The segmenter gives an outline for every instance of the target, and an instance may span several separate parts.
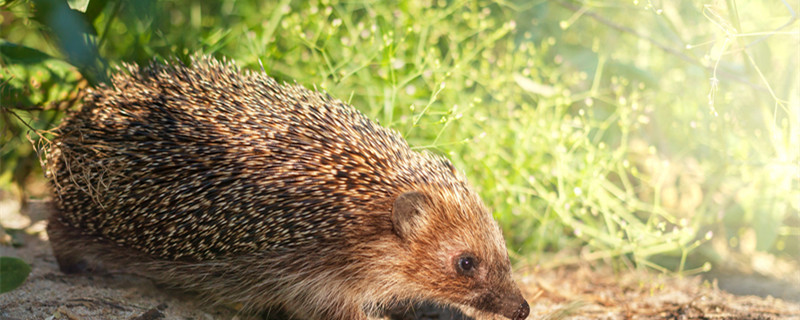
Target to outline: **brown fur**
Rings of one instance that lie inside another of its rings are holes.
[[[101,87],[89,94],[82,109],[65,120],[47,158],[57,204],[48,229],[62,271],[79,271],[84,260],[114,270],[138,273],[169,285],[198,292],[211,301],[240,303],[248,310],[281,309],[299,319],[364,319],[403,302],[427,301],[524,320],[529,310],[512,279],[510,266],[500,228],[461,174],[445,158],[413,152],[398,134],[379,126],[340,101],[299,86],[282,86],[263,74],[240,73],[234,66],[202,57],[189,66],[155,64],[147,68],[130,67],[113,77],[113,87]],[[459,256],[474,255],[478,266],[468,276],[458,269]]]

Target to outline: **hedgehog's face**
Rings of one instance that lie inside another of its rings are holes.
[[[419,295],[425,298],[439,301],[444,300],[452,304],[473,309],[480,312],[499,314],[511,319],[526,319],[530,309],[511,277],[511,268],[502,234],[496,223],[477,197],[445,193],[444,197],[432,197],[420,192],[408,192],[401,195],[395,200],[392,212],[393,229],[413,260],[408,262],[414,266],[403,275],[420,289]]]

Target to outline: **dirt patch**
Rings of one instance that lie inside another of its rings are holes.
[[[766,291],[766,297],[731,294],[721,289],[717,282],[697,277],[680,278],[643,272],[615,272],[609,269],[585,266],[552,270],[521,270],[517,278],[531,306],[531,319],[788,319],[800,319],[800,307],[797,303],[774,298]],[[60,272],[49,245],[42,220],[45,216],[43,203],[33,202],[28,215],[20,215],[18,210],[8,204],[0,205],[0,224],[25,230],[15,236],[21,245],[17,247],[0,245],[0,255],[18,257],[31,264],[33,270],[26,282],[16,290],[0,295],[0,319],[256,319],[256,316],[240,314],[233,307],[205,305],[196,300],[193,295],[160,288],[147,279],[121,274],[96,274],[66,275]],[[415,313],[394,313],[392,319],[458,319],[463,317],[460,313],[450,310],[440,310],[431,306],[418,306]],[[749,279],[744,278],[743,283],[736,290],[745,290]]]
[[[800,305],[771,297],[745,296],[737,296],[720,289],[717,282],[704,281],[700,276],[682,278],[642,272],[613,272],[607,268],[595,269],[585,267],[581,268],[544,271],[522,278],[529,281],[524,286],[534,291],[529,294],[535,296],[536,314],[544,316],[553,311],[552,306],[557,305],[562,311],[556,311],[553,315],[567,314],[569,319],[800,319]]]

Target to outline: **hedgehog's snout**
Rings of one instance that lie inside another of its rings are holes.
[[[515,296],[510,298],[503,302],[501,308],[504,309],[500,312],[503,316],[512,320],[521,320],[526,319],[530,312],[530,308],[527,302],[521,295],[520,293]]]
[[[510,318],[513,320],[521,320],[526,319],[529,314],[530,310],[528,303],[524,300],[523,301],[519,306],[516,311],[512,314]]]

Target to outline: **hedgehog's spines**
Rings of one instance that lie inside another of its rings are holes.
[[[62,126],[81,131],[80,143],[71,144],[73,137],[63,136],[63,156],[81,157],[80,153],[89,152],[85,145],[110,143],[109,134],[122,134],[126,143],[109,147],[107,159],[83,164],[82,171],[92,172],[78,181],[89,181],[102,177],[98,183],[108,189],[100,197],[91,183],[67,192],[71,197],[62,203],[63,207],[92,207],[74,192],[87,189],[95,203],[109,199],[114,202],[101,204],[115,210],[131,209],[135,214],[122,220],[88,211],[63,210],[72,217],[66,220],[116,239],[118,243],[135,247],[160,257],[202,259],[239,253],[243,250],[262,249],[301,245],[305,242],[334,237],[348,227],[366,223],[363,217],[332,215],[330,210],[352,210],[379,199],[395,196],[403,191],[418,188],[431,177],[442,180],[438,185],[454,187],[463,184],[462,177],[436,175],[442,158],[413,153],[397,131],[385,129],[373,123],[363,114],[327,94],[308,90],[297,84],[278,85],[273,79],[259,74],[236,75],[238,68],[229,61],[193,56],[189,66],[159,62],[143,67],[133,64],[124,65],[128,72],[116,74],[110,87],[99,86],[83,108],[95,119],[90,124],[78,116]],[[198,221],[212,222],[212,214],[249,222],[248,228],[233,228],[221,234],[199,228]],[[228,203],[231,199],[205,184],[225,176],[244,184],[234,186],[241,201]],[[175,208],[165,204],[181,203],[188,186],[205,201],[183,204]],[[159,201],[139,192],[148,188],[151,183],[166,188]],[[204,158],[212,159],[217,167],[246,173],[248,182],[205,164]],[[237,232],[257,234],[257,238],[247,237],[253,246],[229,242]],[[191,241],[167,242],[153,236],[173,235],[184,231]],[[160,224],[137,233],[126,232],[139,228],[138,223],[153,219]],[[269,217],[250,210],[254,206],[271,209]],[[291,196],[291,204],[272,196],[278,193]],[[56,163],[56,170],[68,169],[69,161]],[[280,167],[261,167],[261,163],[281,163]],[[180,177],[200,175],[185,183]],[[118,193],[110,182],[124,187]],[[189,216],[195,221],[191,226],[184,223]],[[185,226],[176,230],[170,225],[176,223]],[[184,154],[199,158],[173,158]],[[325,222],[334,217],[337,223]],[[227,150],[240,150],[238,155]]]

